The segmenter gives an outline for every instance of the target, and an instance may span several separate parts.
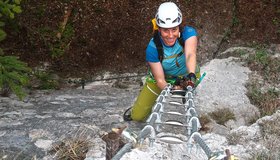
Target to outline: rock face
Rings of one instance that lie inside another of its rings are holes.
[[[198,94],[197,99],[198,108],[200,109],[202,113],[207,113],[212,112],[218,109],[228,108],[235,113],[236,120],[234,124],[233,123],[229,124],[228,128],[235,128],[239,126],[248,124],[249,120],[259,114],[258,109],[251,104],[250,103],[249,99],[246,95],[247,90],[245,86],[246,83],[249,79],[249,75],[251,71],[246,67],[244,67],[240,61],[239,63],[237,58],[230,57],[226,59],[215,59],[210,62],[201,68],[201,72],[206,72],[207,75],[197,90]]]
[[[54,143],[62,140],[68,137],[74,137],[82,132],[86,131],[87,135],[93,139],[99,139],[99,132],[103,130],[106,131],[122,121],[122,114],[124,109],[130,106],[139,91],[139,85],[132,85],[127,89],[112,88],[107,85],[99,85],[86,90],[78,89],[70,89],[55,91],[39,91],[27,97],[23,102],[17,101],[15,97],[11,98],[1,98],[1,117],[0,124],[1,130],[0,134],[1,138],[0,146],[3,156],[7,154],[9,158],[14,158],[19,153],[19,157],[25,157],[30,158],[36,155],[38,157],[44,157]],[[93,143],[99,142],[101,148],[104,147],[102,140],[98,140]],[[104,152],[100,156],[104,156]]]
[[[264,123],[274,122],[279,116],[280,112],[275,113],[274,115],[262,118],[252,125],[247,126],[250,119],[259,114],[257,108],[251,104],[246,94],[247,88],[246,90],[245,85],[249,79],[250,70],[246,67],[242,66],[242,63],[236,58],[231,57],[224,59],[215,59],[201,67],[201,71],[207,73],[205,78],[197,89],[196,101],[197,107],[201,114],[209,113],[218,109],[222,109],[229,108],[235,115],[236,119],[228,122],[223,126],[215,123],[210,126],[211,132],[201,136],[212,151],[223,151],[226,149],[230,149],[231,153],[242,159],[248,159],[259,156],[257,153],[274,153],[269,151],[272,149],[276,152],[274,159],[279,153],[275,149],[280,148],[277,146],[268,149],[266,143],[263,138],[263,126],[261,122],[269,120]],[[167,145],[157,141],[155,146],[153,149],[141,148],[137,148],[123,157],[122,160],[128,160],[132,158],[141,159],[191,159],[195,160],[208,158],[201,148],[195,146],[191,149],[186,145]],[[268,140],[271,144],[271,139],[277,135],[273,134],[265,135],[270,138]],[[279,131],[279,127],[272,127]],[[273,126],[277,126],[274,123]]]
[[[105,131],[109,131],[114,127],[124,123],[122,117],[124,110],[132,105],[141,88],[139,84],[140,78],[138,79],[117,81],[118,85],[114,85],[116,80],[113,80],[109,83],[97,83],[87,84],[84,90],[79,88],[75,89],[66,89],[55,91],[37,91],[25,98],[23,102],[19,101],[14,97],[8,98],[1,97],[0,102],[0,113],[1,117],[0,122],[0,154],[1,158],[11,159],[16,158],[23,159],[25,158],[30,159],[34,157],[41,159],[55,159],[53,152],[50,152],[55,145],[59,145],[58,142],[77,137],[82,137],[88,140],[91,145],[86,154],[86,159],[105,160],[105,142],[101,140],[100,135]],[[197,90],[195,103],[200,114],[211,112],[219,108],[229,108],[237,118],[231,122],[225,123],[226,127],[217,125],[211,128],[211,132],[201,136],[213,151],[228,148],[241,159],[248,159],[253,157],[256,152],[264,152],[275,151],[275,155],[279,154],[279,145],[273,145],[272,139],[279,137],[279,122],[280,112],[276,112],[274,115],[260,119],[254,124],[247,126],[248,118],[253,116],[258,113],[257,108],[250,104],[246,94],[245,84],[248,80],[249,69],[245,67],[234,58],[229,58],[225,59],[216,59],[204,65],[201,70],[207,74]],[[155,160],[166,159],[207,159],[206,155],[201,149],[194,147],[190,150],[187,145],[169,145],[157,141],[153,147],[148,147],[147,140],[142,147],[137,147],[122,157],[123,160],[140,159],[138,160],[147,159]],[[142,128],[143,124],[132,123],[128,126],[136,131]],[[115,86],[123,86],[118,88]]]

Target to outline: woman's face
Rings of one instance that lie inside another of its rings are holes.
[[[169,28],[159,28],[159,31],[161,34],[162,39],[165,44],[165,45],[170,46],[174,45],[176,41],[179,36],[179,26],[175,26],[177,27]]]

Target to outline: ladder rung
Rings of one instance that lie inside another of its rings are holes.
[[[183,114],[182,113],[170,111],[171,112],[164,112],[165,114],[169,114],[183,116]]]
[[[169,125],[180,126],[185,127],[188,125],[182,124],[184,123],[177,121],[169,120],[167,121],[159,123],[165,125]]]
[[[163,135],[163,136],[158,137],[159,140],[166,143],[175,144],[180,144],[185,142],[180,138],[175,136],[166,135]]]
[[[173,101],[169,101],[168,104],[175,105],[183,106],[185,105],[179,102]]]
[[[179,95],[172,95],[169,97],[174,98],[185,98],[185,96]]]

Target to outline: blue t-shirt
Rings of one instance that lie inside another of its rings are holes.
[[[177,39],[174,45],[172,46],[166,46],[163,42],[161,38],[160,39],[163,45],[164,57],[163,61],[162,62],[163,69],[166,76],[180,76],[185,75],[187,74],[185,54],[181,54],[183,55],[177,57],[173,55],[179,54],[181,52],[185,53],[184,52],[184,50]],[[146,49],[146,61],[149,62],[160,62],[159,58],[158,57],[158,52],[155,44],[152,37]],[[195,29],[191,27],[187,26],[185,26],[183,30],[182,37],[184,42],[189,38],[193,36],[197,36],[197,33]],[[179,68],[176,64],[176,60],[178,62],[179,66]]]

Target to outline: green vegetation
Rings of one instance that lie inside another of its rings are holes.
[[[262,117],[267,115],[271,115],[276,112],[275,111],[279,109],[280,104],[279,97],[280,93],[276,90],[276,86],[275,85],[279,83],[280,75],[280,58],[278,57],[272,57],[264,45],[257,45],[253,46],[256,48],[255,54],[250,54],[246,57],[243,57],[243,60],[251,70],[256,72],[264,79],[262,80],[251,80],[251,82],[247,84],[248,91],[247,94],[252,104],[253,104],[259,108],[261,118]],[[265,86],[266,86],[265,89],[261,89]],[[260,117],[256,117],[256,119]]]
[[[37,87],[37,89],[43,89],[41,90],[50,89],[59,89],[59,82],[57,77],[53,74],[47,71],[43,71],[40,70],[36,71],[34,73],[35,78],[34,76],[34,79],[36,80],[33,80],[38,82]]]
[[[64,55],[65,51],[68,49],[73,37],[74,37],[74,29],[73,24],[69,23],[63,28],[65,29],[59,28],[58,31],[51,28],[47,26],[44,26],[36,30],[36,34],[38,34],[40,38],[48,48],[50,52],[49,52],[51,57],[54,58],[58,58]],[[34,35],[32,35],[29,40],[32,42],[32,41],[36,41],[35,39],[33,40]],[[62,35],[58,39],[57,35],[58,33]]]
[[[39,35],[40,40],[42,40],[45,46],[49,49],[49,53],[52,58],[59,58],[64,55],[64,53],[68,50],[73,37],[74,37],[75,33],[73,23],[69,20],[69,17],[65,18],[57,30],[48,26],[42,26],[36,29],[30,29],[33,31],[29,34],[34,34],[29,37],[29,41],[32,43],[36,43],[37,39],[36,39]],[[39,7],[40,13],[37,14],[44,14],[44,10],[40,8]],[[75,14],[73,10],[72,14]],[[71,14],[67,15],[68,16]]]
[[[279,83],[280,75],[280,58],[276,56],[273,56],[273,53],[269,53],[266,45],[255,44],[251,47],[255,48],[255,52],[246,54],[246,56],[242,50],[238,51],[238,54],[249,68],[254,71],[251,78],[250,82],[246,86],[248,90],[247,95],[252,103],[259,109],[261,115],[257,115],[250,120],[250,123],[253,123],[260,118],[266,116],[272,115],[280,109],[280,103],[279,99],[280,93],[279,89],[277,89]],[[261,131],[264,141],[264,145],[269,151],[256,152],[252,153],[252,160],[270,160],[279,159],[280,155],[279,140],[280,133],[279,122],[279,116],[278,118],[268,121],[263,120],[261,123],[259,123]],[[227,137],[229,144],[238,144],[240,140],[240,135],[236,134],[232,134]]]
[[[213,112],[212,112],[209,114],[211,118],[213,118],[218,124],[225,125],[226,122],[232,119],[233,120],[235,120],[235,116],[233,112],[228,108],[224,108],[226,109],[219,109]]]
[[[255,55],[249,55],[248,60],[247,58],[247,63],[251,70],[256,71],[262,76],[265,78],[263,79],[269,82],[267,83],[273,83],[277,84],[279,81],[280,62],[280,58],[273,58],[267,54],[269,53],[264,49],[258,49]]]
[[[238,1],[234,0],[231,2],[233,3],[232,6],[232,11],[231,24],[228,29],[226,29],[221,43],[229,39],[232,33],[232,31],[233,27],[238,26],[240,22],[239,21],[237,14],[237,2]]]
[[[233,0],[232,3],[233,1],[233,6],[232,11],[233,15],[232,13],[232,25],[231,23],[232,27],[237,26],[238,26],[240,22],[239,21],[238,17],[237,16],[237,8],[238,8],[237,4],[237,0]]]
[[[45,7],[41,5],[37,7],[39,8],[36,9],[36,15],[39,19],[43,17],[45,12],[44,8]]]
[[[1,17],[0,24],[0,41],[4,40],[6,37],[6,33],[3,29],[4,25],[5,27],[5,22],[2,20],[13,19],[14,19],[15,15],[15,14],[23,12],[22,11],[20,5],[19,7],[20,1],[21,0],[7,1],[0,0],[0,19]],[[3,52],[1,48],[0,53],[3,54],[2,52]]]
[[[27,64],[18,60],[17,57],[11,56],[0,56],[0,73],[1,71],[0,78],[0,82],[1,94],[4,96],[8,96],[11,89],[12,93],[13,91],[21,100],[25,95],[25,94],[22,89],[22,85],[23,86],[27,84],[29,79],[26,73],[30,72],[31,71],[30,68],[27,67]]]
[[[268,115],[272,115],[276,110],[280,109],[280,102],[278,98],[280,94],[279,91],[274,90],[276,89],[269,89],[268,91],[264,92],[261,91],[260,88],[257,87],[256,84],[250,84],[248,87],[248,92],[247,94],[251,101],[251,103],[255,105],[259,108],[261,118],[262,117]]]
[[[71,42],[72,38],[74,35],[74,28],[72,24],[70,23],[68,23],[65,27],[64,31],[61,27],[59,30],[60,33],[62,33],[61,38],[55,41],[53,44],[49,45],[50,51],[51,51],[50,53],[52,58],[57,58],[63,56],[63,55],[67,49],[68,49]]]
[[[40,36],[40,37],[48,47],[50,51],[50,56],[53,58],[58,58],[64,55],[65,51],[68,49],[73,37],[74,37],[74,28],[72,24],[70,23],[68,23],[63,30],[61,27],[58,31],[52,30],[50,27],[46,26],[42,27],[37,30],[37,32]],[[60,33],[61,35],[60,39],[59,37],[58,39],[56,33]]]
[[[0,0],[0,6],[1,12],[0,17],[5,16],[6,16],[11,19],[14,19],[16,13],[17,14],[22,12],[20,5],[21,0],[17,0],[7,1]]]
[[[241,57],[247,54],[247,52],[243,50],[237,50],[237,53],[239,57]]]
[[[21,99],[26,95],[23,91],[22,87],[27,84],[29,79],[27,75],[31,70],[31,69],[27,67],[27,64],[19,60],[18,59],[17,57],[13,56],[4,56],[3,57],[4,53],[2,49],[0,49],[0,73],[1,71],[0,77],[0,81],[1,95],[4,96],[9,96],[11,90],[13,92]],[[9,19],[14,19],[16,13],[21,13],[20,0],[6,1],[0,0],[0,17],[4,19],[4,20]],[[3,28],[5,25],[5,21],[0,20],[0,41],[4,40],[6,38],[6,34]]]
[[[266,67],[264,66],[268,65],[268,60],[269,62],[268,56],[269,58],[268,54],[264,48],[260,48],[259,50],[258,48],[255,54],[256,55],[250,55],[248,58],[248,62],[249,64],[254,63],[256,63],[262,65],[262,67]]]

